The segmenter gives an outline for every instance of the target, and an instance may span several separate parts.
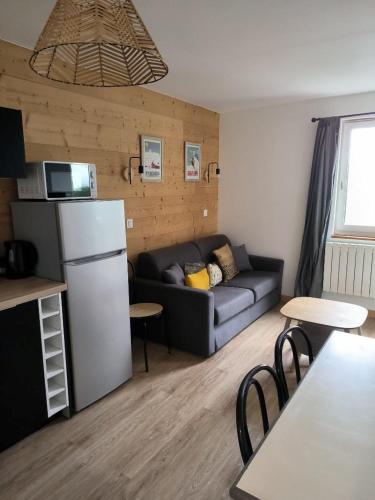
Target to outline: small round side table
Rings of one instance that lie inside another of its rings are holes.
[[[137,303],[131,305],[129,310],[130,314],[130,319],[134,321],[139,321],[143,323],[144,331],[143,339],[144,345],[144,354],[145,366],[146,372],[149,372],[147,350],[148,330],[148,326],[150,321],[154,319],[158,318],[162,315],[163,311],[163,306],[159,304],[153,303]],[[168,349],[170,353],[169,341],[168,344]]]

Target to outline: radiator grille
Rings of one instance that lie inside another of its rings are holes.
[[[330,242],[326,244],[325,255],[323,291],[331,292],[371,298],[375,298],[375,246],[346,243]]]

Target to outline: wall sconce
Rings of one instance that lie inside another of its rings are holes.
[[[220,177],[220,170],[219,163],[215,161],[208,163],[207,168],[205,175],[205,178],[208,183],[210,182],[210,169],[212,165],[216,165],[216,169],[215,171],[216,177]]]
[[[132,171],[132,161],[138,159],[139,161],[138,172],[141,176],[142,175],[144,171],[144,167],[143,166],[140,162],[141,162],[141,160],[140,156],[131,156],[133,157],[129,157],[129,159],[128,166],[123,169],[123,173],[122,173],[124,180],[128,181],[130,185],[131,183],[132,185],[132,176],[133,178]]]

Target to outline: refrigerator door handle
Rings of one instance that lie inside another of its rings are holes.
[[[125,254],[127,249],[122,249],[116,251],[108,252],[104,254],[96,255],[79,259],[68,261],[64,261],[62,262],[66,265],[73,266],[81,265],[93,262],[105,260],[113,257]]]

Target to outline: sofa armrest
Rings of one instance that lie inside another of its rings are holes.
[[[249,260],[255,271],[256,270],[277,272],[282,274],[284,266],[284,261],[281,259],[266,257],[261,256],[249,255]]]
[[[153,302],[161,304],[164,307],[166,316],[166,328],[168,328],[169,336],[172,346],[184,350],[206,357],[209,356],[215,352],[214,322],[214,297],[212,292],[176,285],[167,284],[159,281],[143,279],[137,278],[134,283],[135,289],[135,300],[141,302]]]

